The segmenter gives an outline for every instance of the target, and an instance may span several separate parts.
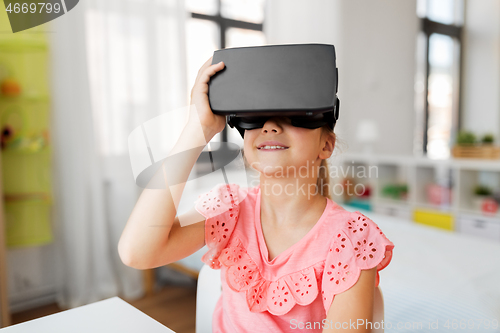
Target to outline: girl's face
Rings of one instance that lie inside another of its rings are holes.
[[[304,168],[300,169],[301,166],[305,166],[309,171],[314,166],[319,166],[322,159],[330,157],[333,151],[335,142],[333,135],[325,135],[322,128],[312,129],[303,128],[292,126],[289,117],[277,117],[269,118],[262,128],[249,130],[245,130],[244,137],[244,153],[248,163],[256,170],[268,176],[279,176],[280,174],[285,177],[288,175],[298,177],[305,174]],[[274,146],[279,145],[286,147],[286,149],[265,149],[262,145]],[[278,144],[266,144],[266,141],[274,141]],[[301,169],[303,173],[298,173]]]

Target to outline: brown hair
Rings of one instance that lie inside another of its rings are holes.
[[[321,160],[321,161],[318,173],[318,177],[317,182],[318,192],[322,195],[332,200],[332,197],[330,191],[330,175],[328,163],[326,159]],[[336,144],[336,136],[332,129],[328,126],[326,124],[323,128],[323,134],[332,133],[335,139]]]

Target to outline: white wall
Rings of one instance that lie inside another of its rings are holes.
[[[479,135],[489,132],[494,133],[499,144],[500,130],[500,0],[486,0],[476,1],[466,0],[466,28],[464,34],[463,110],[462,125],[465,129],[473,131]]]
[[[340,118],[336,128],[337,133],[349,146],[348,152],[360,151],[362,147],[356,140],[356,128],[360,119],[371,119],[376,121],[379,127],[380,139],[374,146],[374,151],[379,153],[402,154],[412,154],[413,150],[414,117],[413,94],[416,36],[420,26],[416,14],[416,0],[334,0],[294,1],[274,0],[268,2],[266,17],[265,31],[269,44],[290,43],[306,43],[313,42],[334,44],[337,52],[337,65],[339,69],[339,96],[341,100]]]
[[[361,119],[371,119],[379,125],[379,140],[373,145],[376,153],[409,155],[413,153],[413,137],[415,125],[414,96],[415,57],[416,39],[419,28],[419,23],[416,13],[416,2],[412,0],[377,0],[373,1],[355,0],[343,0],[342,7],[343,46],[339,53],[342,61],[339,65],[340,76],[339,93],[342,103],[339,131],[350,146],[350,151],[361,151],[362,147],[356,140],[357,125]]]
[[[337,44],[341,42],[341,23],[342,19],[341,6],[342,1],[336,0],[314,0],[310,1],[302,0],[267,0],[265,9],[266,13],[264,28],[268,44],[303,43],[321,43],[334,44],[337,48]]]
[[[311,0],[271,0],[267,5],[265,31],[269,44],[290,43],[330,43],[335,45],[337,52],[337,65],[339,69],[339,96],[342,102],[339,122],[336,129],[337,133],[349,146],[348,152],[359,152],[363,148],[356,139],[356,129],[360,119],[370,119],[377,122],[380,135],[379,141],[374,146],[374,151],[380,153],[412,155],[415,129],[414,88],[416,39],[419,28],[419,20],[416,15],[416,0]],[[500,0],[466,0],[465,10],[462,112],[462,126],[479,134],[494,132],[500,144]]]

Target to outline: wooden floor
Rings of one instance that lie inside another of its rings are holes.
[[[196,291],[196,287],[170,286],[163,286],[161,290],[156,291],[154,295],[145,297],[135,301],[130,301],[129,303],[154,319],[178,333],[195,333],[195,313]],[[42,307],[13,314],[12,319],[13,324],[16,324],[62,311],[55,303]]]

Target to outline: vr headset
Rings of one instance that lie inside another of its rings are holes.
[[[338,72],[334,45],[324,44],[288,44],[222,49],[214,52],[212,64],[223,61],[226,67],[211,77],[209,84],[209,102],[213,113],[226,116],[229,127],[237,129],[243,138],[246,129],[262,128],[269,118],[277,116],[289,117],[293,126],[313,129],[327,125],[333,130],[339,115],[340,102],[337,96],[338,88]]]

